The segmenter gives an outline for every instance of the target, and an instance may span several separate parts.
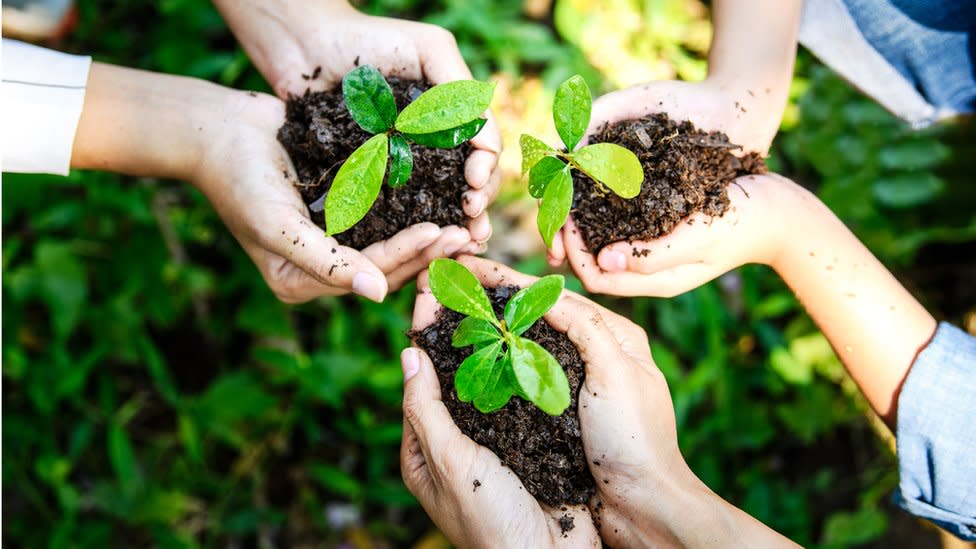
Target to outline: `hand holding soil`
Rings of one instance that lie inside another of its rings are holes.
[[[390,289],[395,289],[409,281],[433,258],[445,254],[444,242],[449,242],[450,232],[429,223],[416,224],[386,241],[374,244],[360,251],[341,245],[333,238],[328,236],[309,219],[307,209],[295,187],[296,175],[288,156],[274,136],[285,110],[283,102],[269,96],[234,92],[219,125],[214,137],[205,149],[194,182],[206,195],[228,227],[254,262],[271,289],[281,300],[291,303],[303,302],[320,296],[339,295],[352,292],[380,302]]]
[[[429,356],[419,349],[407,348],[401,355],[405,381],[404,394],[404,433],[401,448],[401,468],[405,484],[416,497],[441,531],[458,547],[495,547],[506,544],[523,547],[599,547],[599,538],[585,505],[551,507],[538,503],[511,470],[505,467],[494,453],[465,436],[457,426],[441,399],[441,388]]]
[[[472,78],[451,33],[435,25],[362,14],[343,2],[267,2],[218,0],[218,6],[253,61],[282,99],[304,95],[306,91],[319,92],[335,89],[347,72],[360,65],[371,64],[385,75],[406,83],[424,81],[430,85]],[[486,211],[496,196],[500,185],[500,174],[496,168],[502,141],[497,126],[489,111],[486,125],[464,150],[458,172],[469,184],[459,192],[462,200],[457,205],[464,213],[456,224],[466,229],[470,236],[466,243],[440,242],[456,251],[473,253],[481,250],[492,232]]]
[[[589,252],[576,225],[569,223],[562,234],[569,263],[588,291],[613,295],[671,297],[694,289],[742,265],[750,263],[771,264],[785,244],[784,237],[788,223],[803,205],[798,202],[795,184],[775,174],[741,176],[728,187],[729,206],[723,215],[714,217],[698,212],[683,220],[669,234],[650,241],[619,242],[605,246],[596,257]]]

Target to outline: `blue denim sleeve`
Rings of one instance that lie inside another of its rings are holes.
[[[897,446],[900,475],[899,487],[894,496],[895,503],[909,513],[929,520],[964,540],[976,541],[976,338],[947,323],[941,323],[932,340],[920,353],[907,376],[899,397],[897,420]]]

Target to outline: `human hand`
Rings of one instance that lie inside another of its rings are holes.
[[[401,354],[405,380],[404,411],[404,437],[401,449],[401,469],[407,486],[450,540],[460,546],[490,546],[548,547],[552,546],[599,547],[599,540],[586,506],[567,506],[565,510],[552,508],[538,502],[527,492],[519,479],[489,450],[477,444],[459,430],[441,400],[440,386],[429,358],[423,351],[412,347]],[[509,282],[528,285],[535,280],[491,261],[463,255],[459,260],[488,286]],[[430,291],[426,270],[418,279],[418,291],[413,320],[413,330],[422,330],[434,322],[441,307]],[[568,513],[573,519],[574,528],[563,535],[558,523],[560,517]],[[473,484],[475,478],[481,483],[475,491]]]
[[[287,154],[275,138],[276,131],[284,119],[284,104],[274,97],[229,91],[226,107],[202,127],[206,133],[204,152],[192,176],[194,182],[208,198],[228,227],[254,262],[269,286],[280,300],[290,303],[303,302],[321,296],[338,295],[352,292],[376,301],[382,301],[387,292],[413,279],[432,259],[453,254],[471,241],[468,231],[457,227],[440,228],[430,222],[414,225],[385,241],[373,244],[361,251],[340,245],[310,221],[308,211],[293,183],[297,177]]]
[[[606,246],[596,258],[587,249],[577,229],[570,220],[557,237],[562,239],[561,249],[584,286],[590,292],[626,296],[671,297],[693,289],[729,271],[747,263],[774,264],[785,244],[785,228],[805,207],[806,202],[814,198],[790,180],[774,174],[741,176],[728,187],[730,205],[724,216],[713,218],[697,212],[684,220],[669,234],[651,241],[619,242]]]
[[[742,147],[741,152],[755,151],[766,155],[779,123],[780,110],[766,106],[772,102],[757,101],[757,92],[750,89],[746,90],[716,79],[697,83],[678,81],[664,81],[641,84],[601,96],[594,102],[587,136],[591,135],[605,125],[644,117],[654,113],[665,112],[673,121],[689,120],[699,129],[706,131],[721,131],[728,135],[731,142]],[[565,240],[557,235],[548,254],[550,265],[560,266],[566,258]]]
[[[216,3],[253,61],[281,98],[303,94],[307,89],[320,90],[334,88],[348,71],[361,64],[371,64],[386,75],[414,79],[425,77],[434,84],[472,78],[451,33],[435,25],[361,14],[343,1],[310,1],[306,2],[219,0]],[[496,169],[501,146],[501,137],[490,111],[487,124],[470,142],[474,149],[465,162],[465,177],[471,189],[463,195],[462,208],[470,219],[467,225],[471,240],[463,251],[471,253],[481,251],[491,234],[491,226],[486,211],[497,195],[501,179],[500,171]]]

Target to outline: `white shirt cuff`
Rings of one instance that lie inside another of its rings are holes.
[[[91,61],[91,57],[70,55],[8,39],[3,39],[0,96],[0,112],[2,116],[2,170],[6,172],[68,174],[75,134],[82,109]]]

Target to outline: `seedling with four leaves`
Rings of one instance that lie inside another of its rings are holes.
[[[556,416],[562,414],[570,404],[569,384],[564,370],[552,355],[537,343],[521,336],[557,302],[564,286],[562,275],[546,276],[513,295],[505,305],[503,319],[498,319],[482,286],[475,276],[461,264],[451,259],[436,259],[429,265],[429,280],[432,293],[443,306],[466,316],[452,335],[452,345],[459,348],[474,345],[474,352],[460,364],[455,376],[455,386],[459,400],[472,403],[482,413],[494,412],[506,405],[514,394],[533,403],[546,413]]]
[[[356,224],[366,215],[378,196],[389,164],[389,185],[394,188],[404,185],[410,176],[414,164],[409,142],[433,148],[453,148],[476,136],[487,121],[480,116],[488,109],[494,90],[494,84],[470,80],[455,81],[431,87],[398,113],[392,90],[383,75],[372,66],[362,65],[346,74],[342,83],[343,98],[350,115],[361,128],[374,135],[353,152],[338,170],[325,201],[324,207],[326,227],[330,235],[340,233]]]
[[[634,153],[623,147],[612,143],[591,144],[575,150],[589,125],[592,103],[590,90],[581,76],[575,75],[561,84],[554,95],[553,116],[556,129],[566,148],[565,152],[553,148],[536,138],[524,133],[520,138],[523,174],[529,173],[529,191],[533,197],[541,199],[537,221],[539,230],[547,246],[551,247],[555,233],[562,227],[570,212],[573,199],[573,181],[570,170],[577,169],[599,185],[604,186],[623,198],[633,198],[639,194],[644,177],[640,162]]]

